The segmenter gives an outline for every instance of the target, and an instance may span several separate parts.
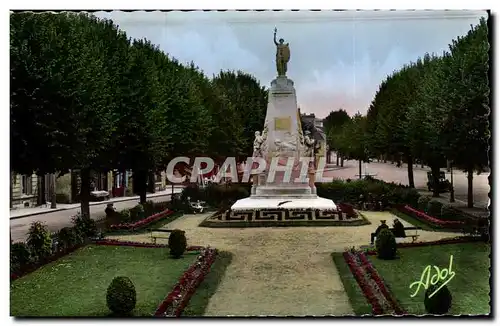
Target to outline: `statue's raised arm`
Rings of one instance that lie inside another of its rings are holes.
[[[277,47],[279,44],[277,41],[276,36],[277,32],[277,28],[275,28],[274,31],[274,43]]]

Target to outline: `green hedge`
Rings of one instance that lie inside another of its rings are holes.
[[[181,201],[185,202],[189,196],[191,201],[201,200],[206,202],[210,206],[221,209],[225,209],[233,203],[240,199],[250,197],[251,183],[240,183],[238,184],[211,184],[205,187],[200,187],[197,185],[190,185],[184,188],[181,194]]]
[[[348,182],[341,180],[335,180],[329,183],[317,183],[316,186],[318,196],[331,199],[335,202],[342,203],[350,203],[355,204],[359,202],[362,195],[365,199],[370,197],[376,201],[381,201],[384,197],[390,204],[407,204],[415,207],[418,202],[419,194],[417,190],[400,184],[388,183],[375,179],[363,179],[359,180],[352,180]]]

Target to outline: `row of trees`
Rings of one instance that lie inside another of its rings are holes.
[[[172,157],[208,155],[216,161],[235,155],[245,157],[252,152],[252,144],[255,130],[260,130],[264,122],[268,91],[252,76],[241,72],[222,72],[210,79],[192,63],[183,65],[146,40],[132,40],[111,21],[80,13],[13,13],[10,22],[11,109],[11,147],[10,154],[11,172],[22,174],[66,173],[71,169],[80,172],[82,214],[88,216],[89,186],[91,173],[114,170],[133,170],[135,192],[141,196],[141,203],[146,200],[147,182],[153,172],[164,169]]]
[[[413,165],[416,160],[430,166],[435,183],[439,177],[439,170],[449,162],[466,172],[468,176],[468,206],[473,207],[473,192],[472,183],[474,171],[481,173],[488,165],[488,153],[491,130],[489,123],[489,50],[487,21],[483,18],[476,26],[472,26],[467,35],[456,38],[449,46],[449,50],[440,55],[426,54],[415,62],[411,62],[387,77],[381,84],[370,106],[366,116],[356,115],[350,120],[342,110],[330,114],[344,117],[340,126],[327,125],[330,147],[341,155],[356,160],[367,161],[371,158],[389,157],[394,160],[407,162],[409,185],[414,188]]]

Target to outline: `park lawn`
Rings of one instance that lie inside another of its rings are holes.
[[[109,316],[110,312],[106,304],[106,289],[115,276],[128,276],[134,284],[137,294],[137,303],[132,315],[137,316],[151,316],[161,302],[171,290],[182,274],[196,259],[198,252],[185,253],[184,257],[180,259],[169,258],[168,248],[144,248],[117,246],[89,245],[78,250],[73,253],[43,267],[36,271],[11,283],[10,294],[11,316]]]
[[[355,315],[359,316],[364,315],[372,315],[372,308],[370,304],[365,297],[354,276],[351,272],[344,258],[342,253],[332,253],[333,261],[339,273],[342,282],[350,302]]]
[[[489,281],[490,275],[490,258],[491,246],[484,243],[475,243],[450,244],[398,249],[400,258],[395,260],[382,260],[374,256],[368,256],[381,277],[404,309],[409,313],[418,315],[425,314],[424,299],[425,288],[421,287],[417,295],[412,299],[411,295],[416,291],[416,286],[411,289],[409,287],[412,283],[420,280],[423,270],[429,265],[434,265],[441,269],[449,267],[451,254],[453,257],[452,269],[455,273],[455,277],[447,284],[452,296],[452,304],[449,314],[455,315],[460,314],[490,314],[490,285]],[[431,278],[435,272],[432,266]]]

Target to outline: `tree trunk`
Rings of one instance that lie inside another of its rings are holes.
[[[468,208],[472,208],[474,207],[473,188],[473,168],[471,167],[470,166],[467,170],[468,186],[467,205]]]
[[[91,170],[86,168],[80,170],[81,185],[80,190],[81,213],[83,218],[90,218],[90,208],[89,204],[90,200],[90,174]]]
[[[154,172],[150,172],[149,174],[148,172],[148,181],[147,186],[148,184],[147,191],[147,192],[151,193],[155,193],[155,174]]]
[[[336,166],[339,166],[339,162],[340,158],[337,152],[336,155]]]
[[[359,160],[359,179],[362,179],[362,160]]]
[[[14,208],[13,207],[13,186],[15,175],[11,170],[10,175],[10,209]]]
[[[40,188],[39,186],[40,192],[40,201],[39,205],[44,205],[47,203],[46,192],[46,175],[44,174],[42,174],[39,179],[40,181]]]
[[[134,193],[140,196],[140,204],[142,204],[146,203],[147,199],[146,193],[147,189],[147,187],[148,171],[138,170],[137,171],[133,171],[133,183]]]
[[[77,202],[78,192],[78,174],[73,170],[71,170],[70,172],[70,176],[71,182],[70,180],[71,186],[71,203],[73,203]]]
[[[411,188],[415,188],[414,180],[413,165],[413,159],[411,155],[408,155],[407,158],[407,165],[408,175],[409,187]]]
[[[51,175],[51,209],[53,209],[57,208],[56,197],[56,174],[54,173],[52,174]]]
[[[455,202],[454,189],[453,169],[453,168],[452,164],[450,164],[450,181],[451,185],[450,194],[450,203],[451,203]]]
[[[344,158],[342,155],[341,160],[341,167],[344,167]]]
[[[439,192],[439,178],[440,170],[439,165],[432,164],[431,168],[434,186],[433,189],[433,193],[432,197],[439,197],[440,193]]]
[[[122,189],[123,189],[122,197],[125,197],[126,195],[126,177],[126,170],[120,170],[120,183],[119,187]]]

